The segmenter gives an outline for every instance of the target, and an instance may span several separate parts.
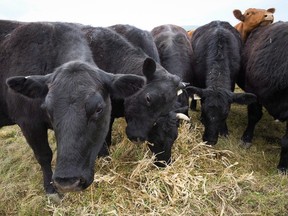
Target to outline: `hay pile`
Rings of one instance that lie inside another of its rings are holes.
[[[196,124],[192,129],[190,124],[184,123],[181,127],[178,139],[173,148],[173,164],[165,168],[158,168],[153,163],[154,158],[148,150],[147,144],[138,146],[128,141],[125,137],[120,143],[113,147],[110,158],[100,159],[97,163],[94,185],[84,194],[74,196],[70,194],[64,198],[61,206],[53,204],[49,206],[49,211],[59,214],[72,213],[86,215],[94,214],[113,215],[224,215],[235,215],[239,212],[234,204],[242,192],[242,188],[249,187],[254,183],[254,178],[252,173],[239,173],[237,170],[238,162],[236,161],[232,152],[227,150],[217,150],[206,145],[201,140],[201,128]],[[75,208],[75,203],[82,203],[84,202],[88,204],[79,206]],[[88,200],[83,201],[83,196]]]
[[[130,142],[125,135],[125,119],[117,119],[113,127],[113,142],[110,157],[97,159],[96,163],[94,183],[85,191],[78,193],[69,193],[65,195],[61,203],[57,204],[46,198],[42,185],[42,173],[30,149],[17,126],[1,128],[0,133],[0,215],[79,215],[83,216],[98,215],[162,215],[285,215],[288,211],[288,206],[286,201],[288,197],[288,180],[286,176],[278,175],[275,168],[278,160],[279,148],[278,144],[256,144],[248,150],[242,149],[238,146],[239,134],[243,129],[235,130],[237,137],[232,132],[228,139],[221,138],[215,147],[206,146],[202,141],[203,126],[197,121],[190,123],[183,123],[179,129],[179,135],[172,149],[173,163],[165,168],[157,168],[153,162],[154,157],[148,149],[148,143],[137,145]],[[231,111],[236,122],[229,122],[233,129],[242,124],[239,120],[242,110]],[[49,131],[49,140],[54,151],[56,151],[54,133]],[[261,130],[265,135],[274,125],[264,124]],[[270,134],[273,138],[280,135]],[[280,132],[283,128],[278,126]]]

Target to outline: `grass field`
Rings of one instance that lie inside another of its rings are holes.
[[[201,140],[203,128],[198,119],[200,112],[191,112],[191,123],[183,123],[179,129],[179,136],[173,147],[173,164],[165,168],[158,168],[153,165],[153,156],[148,150],[147,143],[143,145],[136,145],[130,142],[125,135],[125,123],[124,119],[118,119],[114,125],[113,136],[114,145],[111,150],[110,158],[98,159],[96,162],[95,181],[85,192],[66,194],[59,205],[46,198],[42,185],[42,174],[39,166],[26,142],[17,126],[0,128],[0,215],[89,215],[209,215],[288,215],[288,181],[287,176],[278,174],[276,167],[278,163],[280,150],[279,142],[285,131],[285,124],[276,122],[265,112],[255,131],[254,144],[250,149],[246,150],[239,147],[239,140],[245,128],[246,120],[246,106],[233,105],[229,114],[228,125],[230,134],[228,138],[220,138],[216,146],[212,147],[207,146]],[[52,149],[56,150],[53,132],[49,130],[49,137]]]

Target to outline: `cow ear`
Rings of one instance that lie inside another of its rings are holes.
[[[235,18],[243,22],[244,22],[245,17],[244,16],[240,10],[236,9],[233,11],[233,13]]]
[[[9,88],[18,93],[30,98],[41,98],[46,96],[48,92],[48,87],[46,83],[49,77],[48,75],[44,76],[39,75],[35,76],[29,76],[25,77],[23,76],[19,76],[11,77],[6,80],[6,84],[7,84]]]
[[[130,96],[138,91],[144,86],[145,82],[145,78],[141,76],[129,74],[123,75],[117,74],[119,75],[114,75],[114,76],[113,80],[111,84],[108,84],[110,88],[110,93],[113,97],[120,98],[124,98]]]
[[[275,8],[271,8],[267,9],[267,11],[273,14],[275,13]]]
[[[188,86],[186,89],[190,96],[192,96],[192,94],[194,98],[194,95],[195,94],[201,98],[204,98],[205,96],[205,89],[200,88],[193,86]]]
[[[156,70],[156,65],[155,61],[151,58],[147,58],[144,60],[143,67],[143,73],[147,79],[147,81],[149,81],[153,80],[154,74]]]
[[[233,102],[240,104],[244,104],[247,105],[252,103],[257,102],[257,98],[256,95],[255,95],[251,93],[233,93]]]

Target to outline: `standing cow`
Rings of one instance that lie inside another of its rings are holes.
[[[111,73],[116,74],[125,72],[143,76],[146,78],[147,82],[142,89],[135,94],[129,97],[124,100],[120,100],[112,97],[112,113],[110,131],[106,141],[109,147],[111,143],[111,131],[114,118],[121,117],[125,117],[127,123],[126,132],[129,139],[136,142],[150,140],[149,135],[155,124],[160,124],[159,118],[163,116],[169,119],[169,114],[175,106],[177,95],[177,90],[182,87],[179,77],[168,73],[161,65],[151,58],[139,47],[130,42],[124,37],[110,27],[106,28],[100,27],[91,27],[87,26],[82,28],[86,35],[89,44],[93,53],[94,60],[100,68]],[[164,142],[158,142],[158,148],[150,148],[155,153],[157,158],[162,160],[164,158],[165,162],[169,163],[171,155],[171,149],[172,145]],[[108,154],[108,152],[103,151],[103,155]],[[137,31],[134,33],[139,36]],[[153,140],[156,134],[154,133]],[[164,150],[169,148],[169,151]]]
[[[186,30],[179,26],[169,24],[163,25],[153,28],[151,32],[155,42],[160,58],[160,62],[163,67],[170,73],[174,74],[180,77],[183,82],[192,83],[192,61],[191,57],[192,53],[192,50],[189,38],[187,34]],[[189,102],[189,98],[187,94],[181,94],[178,98],[179,102],[182,107],[187,107],[184,114],[188,115]]]
[[[193,80],[193,84],[196,87],[188,87],[191,89],[191,93],[196,94],[201,97],[201,121],[204,125],[205,129],[203,136],[203,140],[212,145],[217,143],[219,134],[224,136],[228,135],[228,129],[226,124],[226,120],[228,116],[231,104],[234,102],[242,104],[248,104],[256,101],[255,95],[243,93],[233,93],[235,87],[235,83],[240,70],[242,43],[239,32],[227,22],[217,21],[213,21],[205,25],[197,28],[194,32],[191,40],[192,50]]]
[[[248,105],[248,125],[242,137],[244,143],[248,148],[251,144],[255,127],[257,123],[262,117],[262,106],[264,106],[271,116],[278,120],[287,122],[288,116],[288,52],[286,48],[288,45],[288,22],[279,22],[263,27],[259,27],[252,31],[245,44],[243,55],[243,67],[245,75],[245,82],[238,85],[244,86],[244,90],[255,94],[259,102]],[[288,167],[288,126],[287,124],[285,134],[281,141],[281,152],[278,167],[279,171],[286,171]]]
[[[83,33],[74,25],[62,23],[35,23],[22,24],[10,31],[0,43],[0,127],[15,124],[19,125],[38,162],[42,168],[45,192],[49,194],[56,194],[60,192],[78,191],[87,188],[93,181],[95,160],[102,146],[109,128],[111,108],[110,93],[113,97],[122,98],[131,95],[141,88],[145,81],[142,77],[131,75],[115,75],[105,72],[97,67],[93,60],[92,54]],[[57,143],[57,160],[54,175],[51,168],[52,153],[47,138],[47,132],[49,128],[54,130]]]

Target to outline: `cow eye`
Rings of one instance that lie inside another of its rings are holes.
[[[146,101],[149,106],[151,103],[151,98],[149,93],[147,93],[146,96]]]
[[[103,110],[104,105],[103,100],[100,95],[92,95],[87,101],[85,105],[86,114],[87,118],[90,118],[92,116],[97,117]]]
[[[96,108],[95,112],[98,114],[102,112],[103,111],[103,107],[101,106],[100,106]]]

